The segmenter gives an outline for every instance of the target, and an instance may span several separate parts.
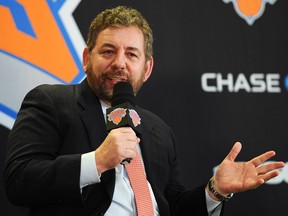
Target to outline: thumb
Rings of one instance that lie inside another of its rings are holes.
[[[242,146],[240,142],[236,142],[230,151],[226,158],[227,159],[234,162],[239,153],[240,153]]]

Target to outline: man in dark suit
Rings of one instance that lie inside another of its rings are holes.
[[[138,11],[121,6],[101,12],[92,22],[89,31],[87,45],[83,53],[83,67],[88,77],[81,84],[68,86],[60,85],[42,85],[30,91],[26,96],[23,102],[14,126],[9,136],[7,160],[4,176],[7,195],[13,204],[29,207],[30,215],[115,215],[137,215],[134,196],[125,168],[121,163],[126,158],[134,159],[139,151],[144,165],[153,205],[154,215],[166,216],[171,215],[220,215],[223,204],[233,193],[255,188],[279,174],[278,168],[285,166],[281,161],[258,167],[264,162],[275,155],[273,151],[267,152],[244,163],[233,162],[241,149],[241,143],[235,144],[228,155],[220,165],[214,177],[206,184],[192,190],[186,190],[180,182],[176,146],[173,132],[163,121],[152,113],[138,107],[139,114],[142,120],[142,132],[139,138],[131,128],[126,127],[115,129],[107,134],[104,116],[106,109],[111,106],[111,99],[114,85],[120,81],[130,82],[136,95],[142,85],[150,76],[153,68],[152,45],[153,41],[152,32],[147,22]]]

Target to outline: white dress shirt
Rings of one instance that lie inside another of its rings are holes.
[[[137,216],[136,206],[133,191],[131,187],[127,173],[123,165],[120,164],[115,167],[115,173],[116,177],[115,182],[115,189],[113,195],[112,202],[105,215],[106,216],[124,215],[127,216]],[[93,184],[101,182],[100,176],[98,173],[95,158],[95,151],[93,151],[82,155],[81,160],[80,185],[80,189],[91,184]],[[219,216],[221,211],[220,207],[221,203],[212,199],[205,190],[208,215],[213,216]],[[157,203],[153,192],[150,183],[148,182],[150,192],[151,192],[154,209],[154,216],[159,216],[159,212]],[[102,109],[106,121],[106,110],[110,106],[101,101]],[[141,150],[138,145],[138,150],[142,160]]]

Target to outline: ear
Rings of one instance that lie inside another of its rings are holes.
[[[89,52],[87,47],[85,47],[82,54],[82,66],[85,73],[86,73],[87,65],[88,67]]]
[[[145,71],[144,78],[143,82],[146,82],[152,73],[154,62],[154,60],[152,56],[151,56],[149,60],[146,62],[145,67]]]

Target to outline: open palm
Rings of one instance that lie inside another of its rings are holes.
[[[265,182],[279,174],[279,169],[284,167],[284,162],[274,162],[267,164],[262,164],[266,161],[275,155],[275,151],[269,151],[262,154],[246,162],[234,162],[237,156],[241,150],[242,146],[240,142],[236,142],[229,153],[226,157],[222,162],[216,172],[214,178],[215,186],[221,194],[228,194],[237,192],[241,192],[252,189],[256,188]]]

